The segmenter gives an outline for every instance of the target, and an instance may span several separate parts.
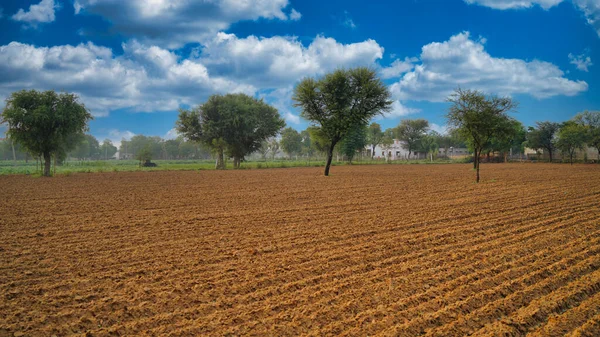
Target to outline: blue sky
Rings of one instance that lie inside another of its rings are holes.
[[[192,1],[144,0],[35,0],[31,1],[1,0],[0,5],[0,96],[2,101],[14,91],[26,88],[63,90],[77,93],[95,116],[89,131],[100,139],[108,138],[116,142],[138,133],[173,138],[178,108],[198,105],[214,93],[241,92],[263,98],[279,109],[289,126],[303,130],[308,124],[290,104],[294,85],[305,76],[319,76],[339,67],[370,66],[377,70],[390,88],[394,101],[394,111],[376,120],[385,128],[396,126],[403,118],[427,118],[438,131],[444,128],[447,105],[444,100],[454,88],[477,89],[493,94],[512,96],[520,103],[516,117],[528,126],[539,120],[564,121],[582,110],[600,110],[600,65],[594,65],[600,57],[600,0],[407,0],[403,1],[215,0]]]

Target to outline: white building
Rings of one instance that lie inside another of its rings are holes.
[[[376,145],[373,157],[375,159],[385,159],[396,160],[419,159],[424,159],[427,157],[425,153],[412,152],[409,159],[408,150],[404,148],[402,142],[395,139],[393,144],[384,146],[380,145]],[[451,148],[447,149],[441,148],[438,151],[438,156],[457,157],[464,157],[470,154],[467,148]],[[372,144],[365,147],[367,156],[371,156]]]

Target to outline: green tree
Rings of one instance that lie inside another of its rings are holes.
[[[310,139],[311,147],[315,149],[318,153],[326,154],[330,143],[326,135],[322,131],[320,127],[314,126],[310,126],[305,130],[308,132]]]
[[[409,160],[412,152],[420,148],[420,143],[427,134],[429,130],[429,121],[422,119],[416,119],[412,120],[408,119],[406,120],[402,120],[395,130],[396,138],[402,143],[403,147],[409,152],[408,156]]]
[[[594,111],[590,112],[586,111],[576,115],[574,119],[577,123],[586,127],[588,135],[588,145],[595,148],[598,152],[598,161],[600,164],[600,111]]]
[[[536,128],[530,127],[527,136],[527,147],[534,149],[543,149],[547,151],[549,155],[550,162],[554,161],[553,160],[553,155],[556,148],[556,134],[560,128],[560,124],[552,122],[544,121],[546,122],[536,122],[537,126]]]
[[[391,161],[391,156],[389,152],[391,148],[394,143],[394,140],[396,136],[395,129],[393,128],[389,128],[384,131],[384,135],[382,139],[380,144],[382,148],[385,152],[384,157],[386,161]]]
[[[315,147],[313,145],[311,140],[310,133],[308,130],[304,130],[300,132],[302,148],[301,146],[301,154],[306,155],[309,161],[314,155],[316,151]]]
[[[291,160],[292,156],[300,154],[302,150],[302,138],[300,134],[294,128],[288,127],[281,132],[281,139],[280,143],[283,150],[288,156]]]
[[[6,101],[6,105],[1,116],[0,122],[8,124],[8,137],[23,146],[28,152],[37,157],[42,156],[44,160],[43,176],[50,176],[51,158],[60,154],[64,154],[73,148],[74,144],[68,140],[76,135],[81,135],[88,130],[88,123],[92,116],[83,104],[79,102],[76,95],[68,93],[62,93],[58,94],[54,91],[48,91],[40,92],[35,90],[14,92]]]
[[[260,155],[264,162],[265,161],[266,161],[270,150],[269,147],[269,142],[268,140],[264,140],[261,142],[261,146],[260,146],[257,151]]]
[[[225,95],[213,95],[203,104],[192,110],[180,110],[179,117],[176,125],[179,133],[185,136],[188,140],[200,142],[212,148],[217,154],[217,169],[225,169],[224,156],[225,152],[234,158],[234,168],[239,168],[242,159],[247,155],[257,150],[260,146],[262,141],[276,135],[285,125],[277,110],[263,101],[244,94],[229,94]]]
[[[481,153],[485,147],[495,135],[505,132],[504,129],[511,119],[507,113],[515,108],[517,103],[507,97],[499,97],[493,96],[487,97],[481,92],[474,90],[466,90],[458,89],[447,99],[451,104],[447,117],[449,126],[457,130],[460,134],[472,147],[474,151],[474,166],[476,170],[476,182],[480,182],[480,159]]]
[[[113,157],[116,153],[117,151],[117,147],[113,145],[112,141],[106,138],[100,146],[100,155],[106,160]]]
[[[139,165],[141,166],[146,162],[150,162],[153,156],[152,149],[150,144],[147,144],[147,145],[138,151],[135,157],[140,162]]]
[[[568,121],[562,124],[558,132],[558,138],[556,144],[557,148],[563,152],[569,155],[571,166],[573,163],[573,159],[575,154],[577,150],[583,150],[585,146],[588,136],[587,130],[585,126],[577,123],[573,121]]]
[[[367,127],[360,125],[358,125],[351,129],[350,129],[346,136],[340,141],[339,145],[341,153],[344,155],[349,163],[352,163],[352,161],[357,152],[363,150],[367,144]]]
[[[508,152],[515,151],[523,151],[523,144],[526,139],[526,132],[524,126],[518,121],[514,119],[509,119],[502,121],[505,123],[497,126],[497,131],[486,146],[488,161],[490,153],[495,152],[500,152],[504,157],[505,162],[506,160],[506,156]]]
[[[372,159],[375,155],[375,150],[377,146],[381,144],[384,134],[379,124],[374,122],[370,124],[367,130],[367,142],[371,147],[371,157]]]
[[[438,152],[439,148],[438,140],[440,136],[438,132],[432,131],[423,137],[420,142],[420,146],[419,150],[424,153],[429,155],[432,163],[435,155],[436,156]]]
[[[272,160],[274,160],[276,156],[279,151],[280,147],[280,142],[274,137],[269,140],[269,149],[271,153]]]
[[[321,131],[328,141],[327,160],[324,174],[328,177],[335,145],[340,141],[355,127],[367,125],[373,116],[391,110],[390,94],[387,87],[377,76],[375,70],[360,67],[348,70],[340,69],[326,75],[320,79],[307,78],[301,81],[295,88],[293,98],[295,107],[301,108],[301,115],[315,125],[320,127]]]
[[[70,152],[69,151],[69,156],[74,157],[80,159],[99,159],[100,155],[100,146],[98,141],[93,135],[86,134],[81,137],[78,137],[78,141],[76,141],[76,145],[74,149]]]
[[[177,159],[179,155],[179,147],[182,140],[181,138],[175,138],[177,139],[173,139],[165,140],[163,143],[163,150],[165,154],[166,159]]]

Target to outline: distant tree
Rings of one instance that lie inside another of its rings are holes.
[[[518,104],[508,97],[498,97],[494,96],[486,97],[486,95],[479,91],[458,89],[447,99],[451,104],[447,117],[449,126],[455,129],[470,143],[474,150],[474,164],[476,171],[476,182],[480,182],[480,159],[481,153],[485,147],[495,135],[505,132],[504,129],[511,119],[507,114],[508,111],[513,110]]]
[[[428,155],[433,163],[434,156],[436,156],[438,152],[439,148],[438,139],[440,138],[440,134],[434,131],[430,132],[423,137],[419,143],[420,147],[418,150]]]
[[[524,143],[526,139],[526,132],[524,126],[518,121],[514,119],[503,120],[504,124],[502,124],[497,126],[497,131],[488,143],[485,149],[489,158],[490,153],[494,152],[498,152],[504,155],[504,159],[506,162],[506,154],[512,150],[522,151]]]
[[[384,134],[379,124],[374,122],[370,124],[367,130],[367,142],[371,147],[371,157],[372,159],[375,155],[375,150],[377,146],[381,144]]]
[[[77,137],[76,143],[76,147],[68,154],[71,156],[80,159],[100,159],[100,146],[98,140],[94,136],[87,134],[84,135]]]
[[[177,139],[173,139],[165,140],[163,143],[163,150],[166,156],[165,160],[166,159],[177,159],[179,155],[179,151],[180,143],[184,140],[181,138],[175,138]]]
[[[381,144],[380,144],[385,153],[383,156],[386,161],[387,161],[391,160],[391,156],[389,152],[393,145],[395,140],[396,135],[395,130],[394,128],[389,128],[384,131],[384,136],[382,137]]]
[[[421,119],[413,119],[415,120],[405,119],[407,120],[402,120],[395,130],[396,134],[396,138],[401,142],[404,149],[408,150],[409,153],[408,156],[410,158],[412,152],[416,150],[420,147],[420,142],[426,135],[429,130],[429,124],[427,120]]]
[[[304,130],[300,132],[301,140],[301,154],[306,155],[309,161],[314,155],[317,151],[313,145],[311,140],[310,133],[308,130]]]
[[[105,139],[101,145],[100,146],[100,152],[101,156],[103,156],[105,160],[107,160],[115,155],[117,151],[117,149],[109,139]]]
[[[70,137],[83,134],[88,128],[88,123],[92,116],[83,104],[79,102],[76,95],[68,93],[62,93],[58,94],[54,91],[40,92],[35,90],[15,92],[6,100],[6,104],[1,116],[0,122],[9,124],[7,134],[10,139],[20,144],[30,153],[37,157],[42,156],[44,160],[43,176],[50,176],[51,159],[53,155],[63,154],[71,150],[75,144],[68,141]]]
[[[341,140],[339,144],[341,152],[346,158],[349,163],[352,163],[352,161],[357,152],[363,150],[367,144],[367,127],[360,125],[358,125],[351,129],[350,129],[346,136]]]
[[[588,136],[587,130],[585,126],[577,123],[573,121],[568,121],[562,124],[558,132],[558,138],[556,144],[557,148],[569,156],[571,165],[573,164],[573,159],[575,154],[577,150],[583,150],[585,146]]]
[[[265,161],[266,161],[270,150],[269,146],[269,142],[268,140],[264,140],[261,142],[261,146],[259,147],[257,151],[260,155],[264,162]]]
[[[367,125],[372,117],[391,109],[391,95],[387,87],[377,76],[376,71],[366,68],[357,68],[348,70],[340,69],[326,75],[320,79],[307,78],[303,80],[296,86],[293,97],[295,102],[294,106],[301,108],[301,115],[315,125],[320,127],[322,133],[328,141],[327,160],[324,174],[328,177],[335,145],[340,141],[354,128]]]
[[[151,161],[153,155],[150,143],[143,148],[138,151],[136,155],[136,159],[140,162],[140,166],[144,165],[143,164]]]
[[[549,155],[550,162],[554,161],[553,160],[553,155],[556,148],[556,134],[560,128],[560,123],[549,122],[536,122],[537,126],[534,128],[530,126],[527,136],[527,147],[534,149],[543,149],[547,151]]]
[[[284,127],[285,123],[275,108],[262,101],[244,94],[229,94],[225,95],[213,95],[203,104],[192,110],[180,110],[177,126],[177,131],[189,140],[202,143],[212,148],[217,154],[217,169],[225,169],[224,156],[225,152],[234,158],[234,168],[238,168],[244,156],[256,151],[264,140],[274,136]]]
[[[576,123],[584,126],[587,128],[588,138],[588,145],[595,148],[598,152],[598,161],[600,164],[600,111],[594,111],[590,112],[586,111],[576,115],[574,119]]]
[[[274,160],[276,156],[279,151],[280,147],[280,142],[274,137],[269,140],[269,149],[271,153],[272,160]]]
[[[281,132],[281,139],[280,143],[283,150],[288,156],[291,160],[292,156],[300,154],[302,149],[302,138],[300,134],[294,128],[288,127]]]

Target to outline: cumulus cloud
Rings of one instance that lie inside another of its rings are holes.
[[[449,129],[447,125],[441,125],[434,123],[430,123],[429,128],[430,126],[430,130],[434,131],[442,135],[443,135],[447,134]]]
[[[406,57],[404,60],[396,59],[389,67],[385,67],[381,69],[380,73],[381,73],[382,78],[387,79],[400,77],[403,74],[414,69],[414,65],[419,59],[414,57],[410,58]]]
[[[86,13],[100,15],[113,24],[113,28],[126,36],[135,38],[147,44],[154,44],[162,47],[177,48],[187,43],[200,42],[220,31],[228,29],[233,23],[245,20],[256,20],[260,18],[284,20],[299,20],[301,15],[298,11],[291,9],[291,13],[287,15],[288,0],[264,0],[258,1],[236,0],[201,1],[141,0],[75,0],[74,5],[76,13]]]
[[[205,66],[192,60],[181,60],[171,52],[157,47],[147,47],[134,41],[123,45],[124,55],[115,57],[110,49],[89,43],[72,46],[39,47],[15,42],[0,47],[0,71],[3,75],[0,79],[0,96],[8,96],[10,92],[26,88],[63,90],[79,94],[82,100],[95,116],[107,115],[111,109],[130,108],[137,111],[165,111],[177,109],[182,104],[192,105],[200,102],[212,93],[243,92],[252,94],[257,90],[249,85],[239,84],[221,77],[211,77]]]
[[[590,57],[587,53],[584,53],[580,55],[573,55],[571,52],[568,56],[571,64],[575,65],[577,69],[583,71],[588,72],[589,70],[588,68],[593,65],[593,64]]]
[[[573,0],[574,4],[583,12],[586,17],[587,21],[596,31],[599,37],[600,35],[600,1],[596,0]]]
[[[383,118],[395,118],[404,116],[416,113],[418,113],[421,111],[420,109],[412,108],[405,106],[401,101],[397,100],[392,103],[392,110],[388,112],[386,112],[383,116]]]
[[[574,96],[588,89],[587,83],[583,81],[575,81],[565,78],[563,72],[555,64],[536,60],[529,62],[518,59],[495,58],[485,51],[483,40],[471,40],[469,33],[465,32],[451,37],[448,41],[431,43],[423,47],[420,57],[421,63],[416,65],[413,71],[408,72],[396,83],[391,86],[391,90],[395,98],[402,100],[421,100],[441,102],[459,86],[466,89],[472,88],[500,95],[527,94],[537,98],[545,98],[559,95]]]
[[[0,98],[8,96],[11,92],[25,88],[63,90],[77,93],[95,116],[103,116],[116,109],[126,109],[143,112],[175,110],[182,105],[197,105],[214,93],[241,92],[252,95],[263,90],[269,90],[281,97],[277,98],[283,116],[293,123],[299,121],[296,113],[281,109],[284,106],[291,107],[291,91],[294,84],[305,76],[319,75],[339,67],[348,67],[358,65],[373,65],[383,54],[383,48],[372,40],[351,44],[341,44],[333,39],[319,36],[307,47],[295,39],[279,37],[267,38],[248,37],[240,39],[234,35],[219,33],[216,38],[208,42],[201,53],[184,59],[169,50],[132,40],[122,44],[123,55],[114,55],[111,49],[90,43],[73,46],[68,45],[49,47],[41,47],[15,42],[0,47]]]
[[[475,4],[501,10],[510,9],[532,8],[534,5],[538,5],[546,10],[559,4],[564,0],[465,0],[466,3],[471,4]]]
[[[565,0],[463,0],[469,4],[475,4],[501,10],[514,9],[520,9],[533,7],[534,5],[538,5],[543,9],[547,10],[563,2]],[[587,21],[596,31],[600,37],[600,0],[571,0],[576,8],[583,12]]]
[[[277,109],[286,122],[288,124],[299,125],[301,122],[301,118],[296,112],[292,110],[292,104],[293,86],[289,84],[289,86],[272,90],[266,91],[260,94],[260,97],[264,99],[268,103]]]
[[[259,87],[281,87],[289,85],[306,76],[320,75],[339,67],[349,67],[361,65],[374,65],[375,61],[382,58],[384,50],[376,41],[370,39],[363,42],[348,44],[341,44],[334,39],[321,36],[317,36],[307,48],[297,38],[276,36],[269,38],[260,38],[253,36],[239,38],[232,34],[218,33],[216,37],[206,43],[202,51],[201,61],[212,73],[234,79],[237,81]]]
[[[12,17],[13,20],[23,22],[33,26],[37,25],[39,23],[47,23],[55,21],[55,10],[59,9],[59,5],[52,0],[42,0],[40,3],[31,5],[28,11],[21,9],[15,14]]]
[[[180,135],[177,130],[176,128],[173,128],[169,130],[162,138],[166,140],[169,140],[178,138]]]
[[[292,9],[289,16],[290,20],[295,21],[301,20],[302,14],[296,10],[292,8]]]

